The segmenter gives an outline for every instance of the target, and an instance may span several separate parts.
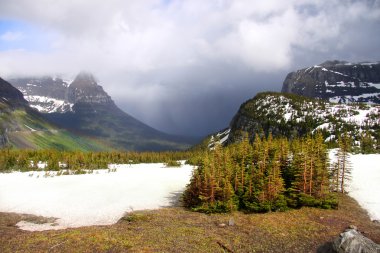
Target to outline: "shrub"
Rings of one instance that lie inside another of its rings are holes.
[[[181,165],[181,163],[177,161],[171,160],[166,163],[165,164],[166,167],[180,167]]]

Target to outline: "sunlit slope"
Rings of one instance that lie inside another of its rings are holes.
[[[79,136],[64,130],[58,128],[44,120],[38,113],[28,108],[18,107],[20,108],[12,108],[4,102],[0,102],[0,125],[2,140],[2,146],[5,146],[24,149],[50,149],[50,148],[62,150],[80,150],[84,151],[89,150],[106,150],[109,148],[99,141],[85,137]]]

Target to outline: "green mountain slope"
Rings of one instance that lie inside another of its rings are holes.
[[[48,122],[36,111],[30,108],[20,92],[5,81],[0,78],[0,147],[9,147],[35,149],[41,149],[52,148],[62,150],[105,150],[109,149],[105,144],[99,141],[73,134],[66,130],[60,129]]]

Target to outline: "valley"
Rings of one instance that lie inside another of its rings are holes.
[[[0,215],[0,250],[7,252],[14,250],[36,252],[47,249],[59,252],[69,252],[75,244],[82,251],[148,252],[155,251],[176,252],[184,248],[186,252],[245,252],[249,251],[274,252],[278,249],[295,252],[328,250],[336,236],[350,225],[356,226],[375,242],[379,241],[380,231],[376,221],[380,219],[380,204],[369,192],[380,192],[377,186],[379,172],[376,168],[380,150],[380,107],[373,101],[341,103],[319,97],[305,97],[297,94],[273,92],[263,92],[244,102],[226,128],[210,135],[194,146],[196,139],[163,133],[143,123],[121,110],[90,73],[82,72],[72,81],[49,77],[13,79],[11,83],[19,87],[23,94],[6,81],[2,81],[1,114],[2,148],[0,152]],[[85,248],[76,240],[90,234],[91,241],[83,240],[90,248]],[[157,228],[166,233],[166,237],[159,237]],[[23,239],[24,243],[20,244],[14,238]],[[283,238],[294,238],[286,243]],[[252,232],[259,237],[251,238]]]
[[[0,253],[80,252],[136,252],[311,253],[380,253],[380,20],[380,0],[319,1],[239,0],[196,1],[170,0],[92,1],[0,0]]]

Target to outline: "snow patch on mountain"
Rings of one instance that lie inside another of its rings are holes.
[[[380,99],[380,92],[378,93],[365,93],[360,95],[354,96],[337,96],[331,97],[329,98],[329,102],[336,103],[353,103],[363,101],[369,101],[366,103],[372,104],[376,104],[370,101],[372,100],[367,98],[376,98]]]
[[[282,92],[292,93],[309,97],[320,98],[324,99],[328,101],[344,103],[357,103],[355,102],[365,103],[380,104],[380,62],[349,63],[340,61],[328,61],[321,64],[292,72],[288,74],[283,84]]]
[[[25,127],[29,129],[29,130],[33,132],[38,131],[29,126],[25,124],[24,125]]]
[[[30,95],[32,96],[24,96],[25,99],[29,102],[30,106],[34,108],[43,113],[53,113],[58,112],[60,113],[65,112],[72,111],[73,104],[63,100],[55,99],[50,97],[42,96]]]
[[[310,122],[311,119],[318,124],[312,132],[313,133],[318,130],[323,130],[328,132],[333,136],[335,130],[339,129],[345,125],[350,125],[352,129],[358,133],[362,132],[366,128],[380,125],[380,106],[365,104],[336,104],[327,102],[320,100],[297,102],[282,95],[267,95],[265,98],[256,100],[252,106],[256,112],[260,114],[262,118],[269,118],[275,120],[279,123],[286,125],[290,124],[290,122],[305,123]],[[336,138],[332,136],[331,137],[326,139],[327,141]]]
[[[215,145],[220,144],[220,145],[224,145],[228,139],[231,129],[229,128],[226,129],[219,132],[214,136],[215,135],[211,135],[210,141],[209,142],[208,147],[210,150],[214,150],[215,146]]]

